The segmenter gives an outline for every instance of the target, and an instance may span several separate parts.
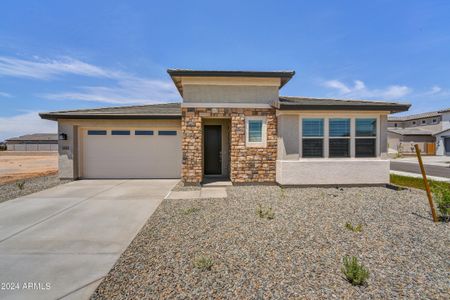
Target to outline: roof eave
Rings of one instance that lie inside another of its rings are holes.
[[[171,78],[174,84],[178,90],[181,96],[183,96],[183,92],[180,78],[183,77],[240,77],[279,78],[281,79],[279,89],[280,89],[295,75],[295,71],[230,71],[218,71],[204,70],[206,71],[197,70],[171,69],[167,69],[167,72]]]
[[[41,113],[38,115],[43,119],[56,121],[59,119],[112,119],[116,120],[125,119],[132,119],[136,120],[137,119],[141,120],[152,119],[181,119],[181,114],[173,115],[131,115],[121,114],[123,115],[116,114],[112,115],[104,114],[101,115],[97,114],[87,114],[83,115],[67,114],[42,113]]]
[[[318,105],[296,104],[286,104],[280,103],[280,110],[340,110],[363,111],[388,111],[391,113],[396,113],[400,112],[407,111],[411,105],[407,104],[408,105]]]

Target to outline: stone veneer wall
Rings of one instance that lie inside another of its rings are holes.
[[[275,182],[276,178],[277,136],[277,123],[275,109],[227,108],[182,108],[182,150],[183,154],[182,163],[182,178],[185,183],[190,184],[197,184],[201,182],[203,177],[203,137],[202,118],[231,118],[230,141],[230,178],[233,183],[268,182]],[[246,147],[245,138],[245,116],[265,116],[267,121],[267,147]]]

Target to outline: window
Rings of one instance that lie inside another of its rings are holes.
[[[422,124],[426,124],[426,120],[422,120]]]
[[[376,119],[371,118],[369,119],[356,119],[356,127],[355,150],[355,157],[376,157],[376,136],[377,132]]]
[[[266,118],[257,116],[253,117],[246,117],[246,146],[251,147],[266,147]]]
[[[88,130],[88,135],[106,135],[107,133],[107,131],[105,130]]]
[[[323,157],[323,146],[324,124],[324,119],[316,118],[309,118],[307,119],[303,119],[302,122],[303,133],[302,136],[302,156],[306,158],[319,157]]]
[[[135,135],[139,136],[148,135],[153,135],[154,133],[153,131],[147,130],[136,130],[135,133]]]
[[[159,130],[158,135],[162,136],[160,135],[165,136],[173,136],[177,135],[177,132],[175,131],[160,131]]]
[[[262,142],[262,120],[249,120],[248,125],[249,123],[248,138],[249,142]]]
[[[329,120],[329,157],[350,157],[350,119],[346,118],[333,118]]]
[[[412,124],[415,125],[416,125],[416,121],[413,121]]]
[[[128,130],[112,130],[111,133],[113,135],[130,135],[130,131]]]
[[[396,123],[395,122],[394,127],[398,127],[398,124]]]
[[[435,119],[433,119],[433,123],[436,123],[438,121]]]

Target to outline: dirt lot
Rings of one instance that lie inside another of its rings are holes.
[[[31,178],[41,176],[53,175],[57,173],[58,167],[58,158],[56,154],[52,155],[38,155],[34,154],[26,155],[0,155],[0,184],[14,181],[22,179]]]

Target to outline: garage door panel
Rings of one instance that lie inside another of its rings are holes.
[[[157,135],[158,131],[153,129],[155,135],[134,135],[134,129],[125,129],[130,131],[132,135],[112,135],[109,129],[107,135],[88,135],[84,130],[83,139],[83,168],[82,173],[84,178],[179,178],[181,171],[181,135],[179,129],[176,136],[161,136]]]

